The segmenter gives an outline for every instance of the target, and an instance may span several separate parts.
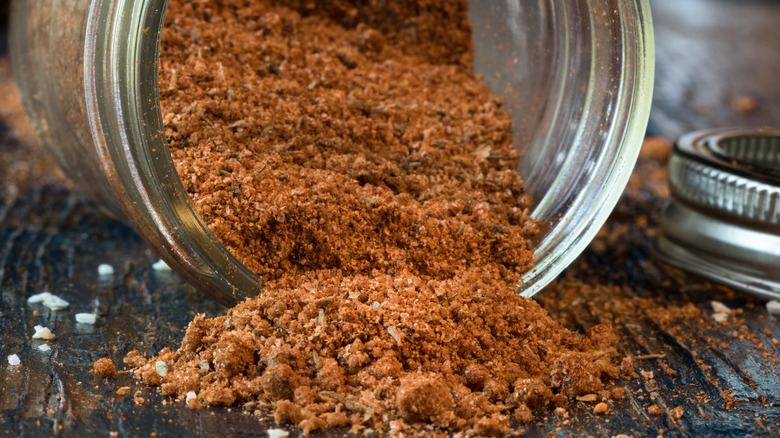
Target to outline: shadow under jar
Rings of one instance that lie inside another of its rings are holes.
[[[167,0],[94,0],[90,1],[14,0],[11,12],[11,55],[16,80],[27,112],[43,144],[74,183],[113,217],[127,219],[163,259],[190,283],[227,306],[261,292],[264,281],[236,259],[203,222],[180,181],[164,137],[158,85],[159,47]],[[475,68],[492,90],[503,97],[514,122],[513,137],[523,157],[518,170],[535,202],[532,217],[546,223],[534,241],[535,267],[522,275],[519,292],[529,297],[546,285],[586,247],[614,207],[633,168],[647,124],[651,99],[654,63],[653,37],[647,0],[537,0],[469,1],[471,22],[474,30]]]

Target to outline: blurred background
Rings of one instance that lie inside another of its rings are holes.
[[[767,126],[777,124],[780,113],[780,11],[780,0],[650,0],[655,29],[657,63],[653,110],[647,133],[673,138],[689,131],[726,125],[755,126]],[[0,0],[0,54],[5,54],[7,47],[7,31],[10,0]]]
[[[653,108],[649,132],[674,138],[688,131],[724,126],[777,126],[780,119],[780,0],[650,0],[655,27],[657,64]]]

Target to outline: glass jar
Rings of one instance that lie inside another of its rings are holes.
[[[160,38],[167,0],[94,0],[90,1],[14,0],[11,12],[11,54],[16,79],[27,112],[40,139],[75,185],[89,194],[109,215],[126,218],[169,266],[191,283],[227,306],[260,292],[263,282],[224,247],[199,216],[178,177],[164,137],[158,86],[158,65]],[[503,96],[514,121],[514,139],[523,154],[519,170],[536,205],[531,216],[547,223],[535,241],[536,266],[523,276],[518,289],[530,297],[548,283],[584,249],[607,218],[622,192],[635,162],[648,121],[654,70],[653,36],[647,0],[593,0],[574,2],[567,0],[475,0],[470,3],[475,49],[475,69],[495,92]]]

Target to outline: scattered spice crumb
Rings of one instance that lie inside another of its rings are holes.
[[[645,291],[626,287],[627,282],[623,272],[614,273],[617,277],[582,279],[594,271],[592,259],[623,266],[629,260],[636,261],[627,255],[648,246],[647,242],[654,238],[658,216],[648,212],[647,199],[657,203],[657,209],[661,212],[667,191],[665,164],[645,155],[641,156],[631,181],[624,192],[623,199],[612,213],[612,218],[598,234],[581,260],[575,261],[571,269],[577,274],[559,279],[535,297],[555,318],[572,326],[578,326],[583,320],[613,324],[617,330],[630,332],[647,327],[643,320],[651,321],[663,334],[693,353],[693,357],[709,382],[720,389],[725,409],[732,409],[739,401],[724,386],[716,368],[705,358],[697,356],[697,352],[713,349],[724,351],[740,351],[744,348],[758,360],[762,359],[768,364],[779,364],[774,351],[767,348],[769,342],[777,344],[770,331],[761,333],[750,330],[751,324],[741,318],[742,308],[720,313],[729,316],[720,323],[709,317],[713,309],[711,301],[725,302],[746,302],[746,306],[754,306],[753,300],[741,296],[725,286],[706,282],[655,262],[651,259],[643,260]],[[672,379],[678,374],[665,360],[654,360],[642,365],[661,368],[657,371]],[[634,358],[626,357],[620,375],[629,377],[633,372]],[[712,403],[714,399],[697,394],[697,403]],[[671,419],[684,413],[682,407],[669,410]],[[640,391],[635,398],[640,401],[646,401],[648,396]],[[616,393],[612,400],[620,400]],[[717,310],[724,310],[716,304]]]
[[[95,362],[93,366],[93,370],[95,373],[105,377],[110,377],[116,374],[116,368],[114,362],[109,358],[101,358]]]
[[[664,414],[663,413],[663,411],[659,406],[655,405],[652,405],[648,407],[648,413],[655,416]]]
[[[594,414],[604,414],[606,413],[608,409],[608,405],[604,402],[600,402],[595,406],[593,410]]]
[[[679,406],[677,407],[676,407],[671,410],[671,414],[674,419],[677,420],[681,419],[684,415],[684,411],[683,407]]]
[[[750,114],[756,111],[757,107],[757,102],[755,98],[751,96],[738,96],[732,100],[731,106],[733,110],[738,113],[746,114]]]
[[[116,394],[117,396],[122,397],[132,390],[132,388],[128,386],[124,386],[117,389]]]

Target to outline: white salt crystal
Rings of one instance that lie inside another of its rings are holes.
[[[158,260],[157,262],[152,265],[152,268],[157,271],[171,271],[171,268],[162,260]]]
[[[766,307],[768,312],[771,314],[776,315],[780,314],[780,301],[773,300],[766,302]]]
[[[38,349],[39,350],[43,352],[47,352],[51,350],[51,347],[47,344],[42,344],[37,347]]]
[[[115,272],[114,267],[109,264],[100,264],[97,269],[99,275],[102,276],[109,276],[114,274]]]
[[[34,339],[54,340],[55,336],[50,329],[39,325],[35,325],[34,328],[35,332],[32,336],[33,340]]]
[[[281,438],[288,437],[290,433],[286,431],[281,429],[267,429],[268,438]]]
[[[194,409],[198,407],[197,395],[194,391],[190,391],[186,393],[185,403],[188,408],[190,408]]]
[[[9,365],[13,366],[17,366],[21,364],[20,358],[15,354],[11,354],[13,355],[9,355],[7,358]]]
[[[27,300],[28,304],[33,304],[40,303],[47,299],[51,297],[53,295],[49,292],[44,292],[30,296]]]
[[[731,310],[731,309],[721,302],[717,301],[711,301],[711,305],[714,312],[717,313],[724,313],[728,314]]]
[[[95,314],[87,313],[76,313],[75,318],[78,323],[89,324],[95,324],[96,320],[96,316]]]
[[[715,321],[719,323],[723,323],[727,321],[728,319],[728,313],[714,313],[713,312],[712,317]]]
[[[44,292],[39,294],[36,294],[28,298],[27,303],[32,304],[41,303],[52,310],[61,310],[66,308],[70,305],[67,301],[54,295],[49,292]]]
[[[391,335],[398,345],[401,345],[402,336],[401,335],[395,327],[391,327],[387,328],[387,330],[390,335]]]
[[[49,295],[51,296],[43,301],[43,305],[54,311],[66,309],[70,303],[65,300],[54,295]]]
[[[731,312],[731,309],[724,304],[718,301],[711,301],[711,305],[714,312],[711,317],[718,323],[723,323],[727,321],[729,313]]]
[[[157,373],[162,377],[166,376],[168,372],[168,365],[163,361],[157,361],[155,364],[155,368]]]
[[[186,397],[183,402],[187,404],[188,407],[190,404],[190,400],[197,400],[198,398],[198,394],[195,394],[195,391],[190,391],[191,392],[188,392]]]

